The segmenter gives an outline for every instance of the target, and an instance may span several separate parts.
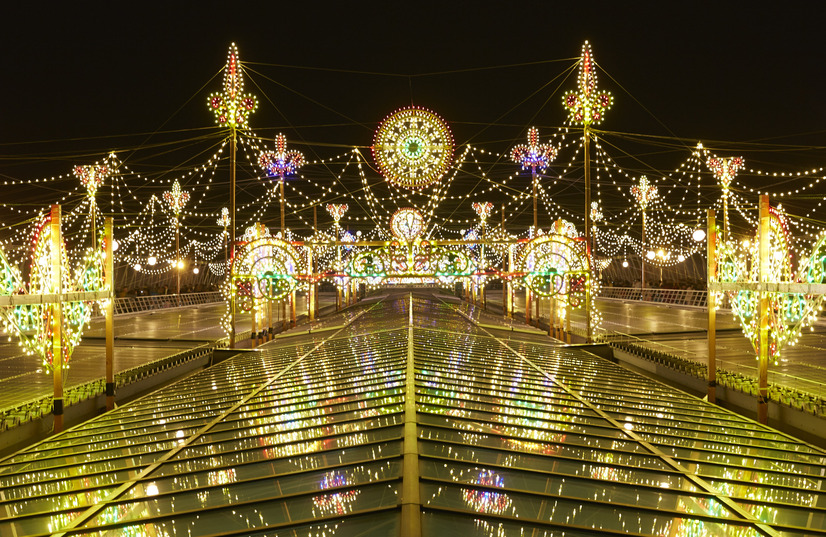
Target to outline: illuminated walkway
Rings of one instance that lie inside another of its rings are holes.
[[[437,296],[401,294],[367,302],[328,319],[308,334],[306,327],[252,352],[248,351],[0,462],[0,535],[233,535],[370,536],[413,535],[420,523],[422,535],[501,536],[517,535],[583,537],[599,531],[605,535],[826,535],[826,452],[623,369],[577,348],[554,345],[545,336],[496,328],[497,318]]]

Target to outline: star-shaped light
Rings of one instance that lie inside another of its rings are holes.
[[[327,204],[326,209],[331,216],[334,220],[337,225],[341,219],[344,215],[348,209],[348,204]]]
[[[523,168],[537,168],[544,170],[556,156],[557,150],[549,144],[539,144],[539,134],[537,128],[531,127],[528,131],[528,145],[519,145],[513,148],[511,156],[514,161],[522,165]]]
[[[631,192],[643,211],[645,211],[650,202],[657,198],[657,187],[649,182],[646,176],[641,176],[638,185],[631,186]]]
[[[188,192],[183,191],[177,179],[176,178],[171,191],[165,191],[163,194],[164,201],[168,204],[170,208],[176,216],[179,216],[183,208],[189,200],[190,196]]]
[[[490,215],[492,211],[493,207],[493,203],[489,202],[473,202],[472,207],[479,217],[482,222],[485,222]]]
[[[262,151],[259,157],[259,164],[270,176],[279,177],[292,174],[304,164],[304,157],[302,153],[297,151],[287,151],[287,140],[285,135],[279,133],[275,138],[276,147],[275,151]]]
[[[231,221],[228,208],[225,207],[221,209],[221,216],[217,220],[217,224],[225,229],[231,224]]]
[[[238,49],[234,43],[230,45],[224,76],[224,88],[222,93],[212,93],[208,99],[208,107],[213,110],[217,123],[221,126],[228,126],[232,128],[242,128],[248,125],[248,116],[257,109],[257,98],[251,94],[243,94],[243,75],[238,55]]]
[[[708,167],[720,183],[723,189],[724,197],[728,193],[731,183],[739,170],[744,166],[744,159],[740,157],[725,158],[710,158],[707,162]]]
[[[590,44],[586,41],[583,45],[579,68],[578,85],[578,91],[568,91],[563,98],[563,105],[568,109],[570,119],[575,122],[586,126],[600,123],[604,117],[604,113],[610,108],[613,102],[613,96],[608,92],[598,92],[597,87],[596,71]]]

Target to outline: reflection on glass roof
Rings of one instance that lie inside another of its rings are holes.
[[[556,345],[533,334],[506,331],[467,321],[483,317],[472,305],[445,302],[430,294],[399,294],[353,308],[330,319],[323,331],[279,338],[254,353],[242,354],[0,461],[0,535],[136,535],[367,536],[405,535],[412,515],[420,520],[423,535],[580,537],[600,533],[672,536],[826,535],[826,452],[628,371],[576,347]],[[418,497],[403,498],[410,490],[418,490]]]

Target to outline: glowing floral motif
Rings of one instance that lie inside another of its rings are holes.
[[[739,170],[744,166],[744,159],[740,157],[725,158],[709,158],[706,164],[720,183],[723,189],[723,195],[727,196],[731,183]]]
[[[613,97],[609,92],[597,92],[597,82],[596,71],[590,44],[586,41],[583,45],[579,68],[578,85],[578,91],[568,91],[563,98],[563,105],[568,109],[570,119],[575,122],[586,126],[600,123],[604,117],[604,113],[610,108],[613,102]]]
[[[218,225],[224,228],[228,227],[231,223],[231,221],[228,208],[225,207],[221,209],[221,216],[217,220]]]
[[[111,173],[109,166],[103,165],[79,165],[74,167],[74,175],[79,178],[81,184],[85,187],[90,198],[94,198],[97,190],[103,183],[103,182]]]
[[[538,129],[531,127],[528,131],[528,145],[519,145],[513,148],[511,155],[512,160],[522,165],[523,169],[531,168],[533,171],[537,168],[543,170],[547,168],[549,164],[557,156],[557,150],[549,144],[540,144]]]
[[[477,214],[483,222],[489,217],[492,211],[493,207],[493,203],[489,202],[473,202],[472,207]]]
[[[242,128],[247,125],[249,116],[257,107],[257,99],[251,94],[243,94],[243,76],[236,46],[233,42],[230,46],[224,74],[224,89],[222,93],[212,93],[208,99],[208,106],[213,110],[217,123],[222,126],[228,126],[232,128]]]
[[[165,191],[163,194],[163,199],[169,206],[173,213],[177,216],[179,216],[184,207],[189,200],[190,196],[188,192],[183,191],[177,179],[176,178],[171,191]]]
[[[390,222],[391,231],[392,235],[400,240],[409,242],[414,240],[422,234],[424,227],[424,219],[422,215],[418,210],[411,208],[403,208],[396,211],[392,216]]]
[[[262,151],[259,157],[259,164],[270,176],[279,177],[292,174],[304,164],[304,157],[302,153],[297,151],[287,151],[287,140],[285,135],[279,133],[275,138],[276,151]]]
[[[650,202],[657,198],[657,186],[650,184],[646,176],[642,176],[639,180],[639,184],[631,187],[631,192],[637,202],[640,206],[641,210],[645,211]]]
[[[396,111],[382,121],[376,132],[372,148],[374,157],[381,172],[388,181],[398,186],[409,188],[419,188],[427,186],[437,181],[444,175],[451,165],[453,149],[453,137],[447,125],[442,118],[433,112],[422,108],[412,107]]]
[[[334,220],[337,226],[344,215],[348,209],[348,204],[327,204],[326,209],[331,216]]]

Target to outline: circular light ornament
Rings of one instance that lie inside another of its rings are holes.
[[[425,187],[439,180],[447,171],[452,163],[453,145],[453,137],[445,121],[432,111],[417,107],[399,109],[383,120],[376,132],[372,148],[375,159],[380,171],[386,180],[398,186],[412,189]]]
[[[391,233],[398,239],[403,241],[410,242],[420,236],[424,229],[424,219],[421,213],[417,210],[413,208],[401,208],[392,215],[390,222]]]
[[[706,235],[705,231],[701,229],[698,228],[693,231],[692,235],[692,239],[697,242],[699,242],[705,239]]]

